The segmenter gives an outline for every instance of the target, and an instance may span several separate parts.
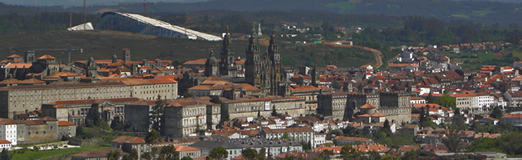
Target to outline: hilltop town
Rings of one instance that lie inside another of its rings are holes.
[[[377,69],[370,64],[354,68],[338,68],[334,63],[322,68],[316,66],[288,67],[282,63],[280,50],[277,44],[278,36],[270,35],[266,51],[257,40],[262,33],[252,33],[245,48],[246,57],[239,59],[231,48],[232,39],[227,31],[218,50],[210,50],[207,58],[187,61],[180,65],[174,65],[172,60],[153,59],[132,60],[131,47],[122,50],[120,55],[115,54],[111,59],[96,59],[80,60],[64,63],[51,55],[40,55],[34,51],[10,55],[0,62],[0,107],[1,149],[17,150],[24,146],[34,146],[30,149],[58,149],[67,146],[81,146],[91,139],[101,138],[110,141],[110,148],[87,151],[72,155],[72,159],[100,158],[118,152],[118,156],[162,156],[164,148],[173,147],[179,158],[186,157],[200,159],[221,157],[225,159],[248,159],[254,153],[266,158],[281,159],[290,157],[310,159],[346,159],[350,157],[363,157],[370,158],[419,156],[415,152],[444,157],[462,152],[469,157],[506,157],[505,153],[479,152],[484,148],[477,148],[476,141],[513,135],[522,124],[521,102],[522,98],[520,69],[522,62],[515,61],[512,66],[483,65],[479,72],[473,72],[452,61],[448,54],[460,55],[460,51],[498,51],[511,44],[503,43],[460,44],[439,47],[435,45],[419,46],[399,46],[401,52],[389,62],[386,69]],[[518,151],[503,151],[510,155],[518,154]],[[111,139],[100,134],[118,135]],[[334,42],[333,45],[353,45]],[[217,154],[219,150],[226,152]]]

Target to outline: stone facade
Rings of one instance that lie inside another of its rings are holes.
[[[113,99],[95,99],[83,100],[63,101],[59,101],[51,102],[46,104],[42,104],[42,109],[41,107],[43,117],[51,117],[55,118],[60,121],[68,121],[78,125],[80,124],[84,124],[89,114],[92,109],[97,109],[100,114],[102,119],[106,121],[110,124],[113,119],[124,120],[125,118],[124,105],[135,102],[139,100],[138,98],[117,98]]]
[[[11,118],[16,114],[34,110],[44,104],[56,101],[81,100],[109,98],[123,98],[134,97],[144,99],[156,99],[160,95],[162,99],[175,99],[178,97],[177,86],[177,82],[171,79],[166,78],[156,79],[132,79],[127,78],[114,82],[85,83],[75,82],[71,83],[65,82],[51,85],[31,86],[13,86],[0,88],[0,98],[3,102],[0,102],[0,117]]]
[[[336,120],[339,119],[341,120],[347,118],[345,119],[351,118],[347,115],[349,115],[346,110],[347,106],[347,94],[345,93],[340,92],[338,93],[332,93],[322,94],[317,96],[318,101],[317,114],[323,115],[326,119]]]
[[[207,105],[211,106],[216,104],[209,102],[209,99],[181,99],[177,100],[168,101],[164,109],[162,131],[163,135],[173,137],[185,137],[193,133],[197,133],[198,130],[204,130],[208,128],[207,121]],[[218,123],[220,119],[212,119],[211,123],[217,123],[212,120],[217,120]],[[209,109],[215,107],[208,107]]]
[[[223,100],[223,103],[227,106],[230,118],[230,119],[239,118],[257,117],[259,111],[261,116],[266,117],[270,117],[274,107],[278,113],[284,113],[294,117],[304,116],[306,111],[305,104],[305,100],[301,98],[294,96],[290,96],[284,97],[278,96],[254,97],[247,97],[239,98],[235,100]]]
[[[353,115],[362,111],[360,107],[366,104],[370,104],[377,107],[377,112],[384,114],[389,121],[394,123],[407,122],[411,122],[411,115],[410,98],[411,94],[407,93],[386,92],[380,93],[367,93],[349,92],[347,93],[324,94],[318,96],[318,114],[322,114],[326,118],[348,120],[353,120]]]
[[[316,147],[315,142],[315,134],[314,130],[310,127],[293,127],[291,128],[282,129],[278,129],[262,128],[262,129],[259,134],[263,136],[264,138],[269,139],[281,139],[284,134],[288,134],[289,138],[294,141],[310,143],[313,149],[314,148]]]
[[[232,160],[232,158],[236,157],[241,155],[243,150],[250,148],[260,152],[262,148],[266,149],[267,157],[268,155],[275,156],[283,153],[295,151],[298,152],[303,152],[302,145],[299,141],[285,140],[267,140],[262,138],[260,139],[256,138],[236,139],[219,138],[216,140],[210,140],[200,141],[195,143],[190,146],[201,150],[201,155],[205,156],[209,155],[212,149],[218,147],[223,147],[228,152],[228,156],[225,160]]]
[[[265,58],[261,58],[261,54],[259,49],[256,43],[257,43],[256,37],[252,34],[249,41],[249,45],[246,51],[247,58],[245,62],[245,78],[246,82],[256,87],[261,89],[265,94],[272,95],[283,95],[287,94],[287,87],[284,82],[284,76],[282,62],[281,57],[278,46],[275,39],[275,36],[272,34]]]

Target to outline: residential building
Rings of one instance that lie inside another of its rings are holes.
[[[236,139],[232,140],[232,139],[221,138],[214,140],[206,140],[197,142],[189,146],[202,150],[201,151],[201,156],[205,156],[209,155],[212,149],[218,147],[223,147],[229,153],[226,159],[230,160],[233,158],[241,155],[243,150],[250,148],[260,152],[262,148],[266,149],[267,157],[268,155],[275,156],[280,155],[280,154],[294,151],[299,152],[303,151],[301,142],[290,140],[269,140],[262,138],[256,138]]]
[[[193,159],[195,159],[199,157],[201,157],[201,150],[193,147],[182,145],[174,145],[175,149],[178,154],[179,160],[180,160],[184,157],[189,157]]]
[[[288,134],[289,138],[293,140],[293,141],[310,143],[313,149],[316,145],[314,140],[315,136],[314,130],[310,127],[292,127],[290,128],[282,129],[278,129],[262,128],[262,129],[259,134],[265,138],[268,139],[280,139],[284,136],[282,135]]]
[[[6,140],[10,142],[9,145],[13,145],[16,146],[17,144],[17,121],[9,119],[1,118],[0,119],[0,140]],[[7,145],[6,143],[5,145]]]
[[[369,144],[374,143],[370,138],[354,137],[336,136],[338,137],[335,137],[334,142],[336,145],[341,146],[346,144],[349,145]]]

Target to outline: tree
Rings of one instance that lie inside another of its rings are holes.
[[[82,135],[83,135],[83,126],[82,125],[78,125],[76,128],[76,136],[78,137]]]
[[[345,159],[359,159],[361,157],[361,153],[351,146],[345,145],[344,145],[341,151],[341,153]]]
[[[40,147],[37,146],[33,146],[33,150],[36,151],[36,152],[40,150]]]
[[[391,127],[389,123],[388,119],[386,119],[383,125],[383,130],[387,133],[391,133]]]
[[[265,160],[266,150],[265,148],[262,148],[258,154],[257,156],[257,160]]]
[[[451,126],[448,133],[444,139],[442,139],[442,143],[447,147],[449,151],[453,153],[456,153],[461,152],[459,151],[463,149],[463,143],[460,138],[465,135],[464,134],[464,133],[459,127],[455,126]]]
[[[220,109],[221,107],[221,120],[220,124],[224,124],[224,121],[226,121],[230,120],[229,117],[228,107],[223,103],[221,101]]]
[[[11,160],[11,156],[9,154],[7,149],[6,151],[5,147],[2,151],[0,158],[2,160]]]
[[[258,154],[256,150],[254,149],[248,148],[244,150],[243,150],[242,154],[243,158],[244,158],[248,160],[256,160],[257,154]]]
[[[181,159],[182,160],[193,160],[191,159],[193,158],[186,156]]]
[[[100,111],[99,113],[98,107],[91,107],[88,115],[89,119],[86,123],[87,126],[90,127],[98,127],[100,126],[102,121]]]
[[[260,118],[261,117],[260,110],[258,108],[257,118]]]
[[[151,132],[149,132],[148,136],[145,138],[147,139],[145,139],[148,144],[155,143],[159,141],[161,141],[161,136],[159,132],[154,129],[152,129]]]
[[[454,116],[452,118],[452,125],[456,126],[458,128],[467,128],[465,123],[464,120],[464,116],[460,114],[460,109],[457,108],[454,112]]]
[[[158,130],[160,129],[159,123],[160,125],[159,119],[160,121],[160,117],[163,113],[164,109],[164,102],[165,101],[161,100],[161,95],[158,95],[157,99],[158,100],[154,103],[157,104],[152,107],[152,113],[154,117],[155,118],[152,118],[150,123],[152,124],[152,128]]]
[[[138,151],[136,149],[132,149],[130,154],[129,155],[130,158],[134,160],[138,160],[139,156],[138,158]]]
[[[272,110],[271,116],[272,115],[273,116],[277,116],[278,114],[276,110],[275,105],[273,105]]]
[[[132,158],[131,158],[129,154],[125,154],[122,156],[122,160],[136,160]]]
[[[160,159],[165,160],[178,160],[179,158],[178,159],[179,155],[177,151],[176,153],[176,148],[172,145],[168,145],[170,146],[166,146],[162,148],[159,155]]]
[[[426,100],[427,103],[435,103],[435,100],[431,92],[430,92],[427,97]]]
[[[152,156],[150,152],[144,152],[141,156],[142,159],[151,160],[152,158]]]
[[[286,139],[286,140],[290,139],[289,134],[288,133],[284,133],[282,137],[280,138],[282,139]]]
[[[120,156],[120,152],[117,150],[112,151],[112,150],[108,153],[107,154],[107,159],[110,160],[119,160]]]
[[[449,108],[455,108],[456,106],[456,100],[455,98],[450,96],[448,93],[444,93],[442,97],[439,98],[439,104],[442,106]]]
[[[212,159],[220,160],[224,160],[224,159],[228,158],[228,151],[222,147],[216,147],[218,148],[213,148],[210,153],[209,156]]]
[[[500,119],[502,116],[503,115],[501,110],[498,106],[494,108],[490,116],[493,118]]]
[[[330,150],[325,149],[320,153],[321,157],[325,157],[322,159],[330,159],[330,156],[335,154]]]

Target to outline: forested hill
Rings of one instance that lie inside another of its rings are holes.
[[[522,26],[522,3],[489,2],[487,1],[463,1],[441,0],[338,0],[234,0],[214,0],[210,1],[189,3],[169,3],[165,1],[152,5],[147,5],[148,14],[153,15],[169,13],[189,13],[213,10],[242,11],[252,12],[253,11],[300,11],[303,13],[315,11],[344,14],[371,15],[400,16],[420,16],[437,18],[447,22],[462,20],[477,22],[487,25],[499,24],[505,26],[515,23]],[[23,15],[33,15],[44,10],[67,10],[71,9],[79,13],[84,12],[82,7],[63,8],[62,6],[46,7],[27,7],[7,5],[0,3],[0,14],[17,13]],[[87,13],[97,15],[106,11],[115,11],[137,13],[143,13],[143,5],[139,4],[124,4],[109,6],[101,6],[88,3]]]
[[[492,2],[476,1],[478,2],[467,1],[459,2],[447,0],[348,0],[270,0],[213,0],[215,1],[192,3],[163,3],[155,5],[149,5],[149,13],[159,13],[163,12],[180,13],[189,13],[197,11],[214,10],[253,11],[261,11],[272,10],[289,11],[302,10],[331,12],[345,14],[381,14],[389,16],[422,16],[439,18],[444,21],[450,21],[463,19],[490,25],[498,22],[501,25],[507,25],[513,22],[522,23],[522,3],[512,3]],[[130,12],[141,13],[143,9],[143,5],[120,5],[108,7],[91,7],[91,11],[100,11],[108,8],[124,12]]]

